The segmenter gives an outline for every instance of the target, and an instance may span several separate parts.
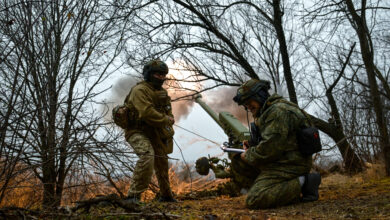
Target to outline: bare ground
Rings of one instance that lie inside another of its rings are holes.
[[[259,210],[250,210],[245,207],[245,195],[237,197],[221,196],[210,196],[202,198],[196,197],[188,197],[178,196],[179,202],[175,203],[167,203],[149,202],[137,207],[125,207],[120,204],[118,198],[110,199],[104,201],[99,198],[92,199],[95,203],[87,208],[71,212],[64,210],[54,213],[52,212],[32,211],[20,209],[4,209],[0,210],[0,219],[11,217],[13,219],[390,219],[390,177],[384,177],[383,172],[378,169],[371,169],[361,174],[353,176],[349,176],[338,174],[332,174],[323,178],[320,188],[320,198],[318,201],[309,203],[301,203],[273,209]],[[205,185],[213,185],[207,181]],[[217,181],[214,183],[222,183]]]
[[[180,216],[185,219],[390,219],[390,178],[384,178],[367,181],[363,180],[364,176],[349,177],[337,174],[324,178],[320,188],[320,197],[319,201],[308,203],[301,203],[273,209],[259,210],[250,210],[245,207],[245,196],[235,197],[231,198],[226,196],[214,197],[198,200],[185,200],[175,204],[161,204],[156,203],[160,210]]]

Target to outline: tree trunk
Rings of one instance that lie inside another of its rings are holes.
[[[284,75],[286,82],[289,95],[290,101],[296,104],[298,104],[297,97],[293,80],[290,63],[289,60],[289,56],[286,42],[282,24],[282,17],[283,15],[280,9],[280,0],[273,0],[273,6],[274,14],[273,25],[275,29],[276,32],[282,58],[283,64]]]
[[[329,123],[322,120],[313,116],[311,116],[312,119],[316,127],[329,136],[335,141],[338,148],[342,156],[344,162],[344,166],[348,173],[352,174],[357,173],[362,171],[363,167],[361,162],[359,158],[355,152],[354,152],[346,138],[342,129],[341,129],[334,124]]]
[[[55,190],[56,181],[55,172],[55,164],[53,158],[50,158],[50,156],[45,156],[45,158],[41,161],[43,162],[42,167],[42,174],[43,192],[43,196],[42,207],[45,209],[54,209],[56,206],[55,197],[56,199]]]
[[[361,162],[359,158],[356,154],[351,147],[344,134],[342,126],[340,120],[338,124],[334,125],[313,117],[315,124],[320,130],[324,132],[332,138],[336,143],[344,161],[345,168],[350,174],[361,172],[363,168]],[[276,32],[282,58],[283,64],[284,75],[286,82],[290,100],[295,103],[298,104],[295,88],[291,71],[291,69],[285,36],[283,29],[282,22],[282,17],[283,15],[280,8],[280,0],[273,0],[273,11],[274,9],[273,25]],[[332,96],[330,100],[328,96],[328,100],[330,104],[333,97]],[[335,105],[337,111],[337,106]]]
[[[358,15],[351,0],[346,0],[347,8],[351,15],[352,19],[350,20],[358,36],[360,44],[362,57],[365,66],[369,84],[370,90],[371,99],[373,104],[373,108],[376,116],[376,121],[380,135],[379,143],[384,155],[386,170],[386,174],[390,177],[390,143],[387,125],[385,116],[383,112],[383,105],[381,100],[377,82],[375,74],[375,65],[373,60],[374,54],[370,33],[369,33],[365,19],[365,6],[366,5],[362,4],[361,16]]]

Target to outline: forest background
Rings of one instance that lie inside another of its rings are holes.
[[[390,2],[369,0],[304,0],[284,1],[280,0],[234,1],[181,0],[161,1],[134,0],[26,1],[4,0],[0,5],[0,205],[53,208],[102,193],[114,192],[123,197],[136,159],[134,152],[125,143],[122,132],[110,120],[110,110],[141,77],[142,66],[148,60],[158,58],[167,62],[171,72],[167,87],[174,101],[174,112],[178,122],[191,111],[193,94],[204,93],[206,100],[216,111],[229,111],[246,124],[246,112],[231,105],[231,99],[238,85],[251,78],[271,80],[273,91],[283,95],[310,113],[315,124],[322,132],[324,151],[314,157],[318,164],[327,164],[329,151],[336,152],[345,171],[350,174],[363,172],[365,162],[385,164],[386,176],[390,175],[389,101],[390,97],[389,76],[390,23],[389,19]]]

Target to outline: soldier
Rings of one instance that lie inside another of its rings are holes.
[[[243,84],[237,91],[237,94],[233,100],[240,105],[244,105],[253,115],[261,140],[258,144],[249,148],[245,147],[246,152],[241,154],[241,159],[260,170],[260,173],[251,187],[246,198],[246,205],[251,209],[268,208],[285,205],[300,201],[308,202],[318,200],[318,190],[321,180],[320,175],[315,173],[309,173],[312,166],[312,159],[311,155],[306,156],[299,151],[297,141],[297,131],[303,126],[307,127],[311,126],[310,120],[302,110],[296,105],[275,94],[271,95],[267,92],[270,88],[270,82],[262,80],[251,79]]]
[[[153,60],[145,64],[143,71],[144,81],[140,82],[135,86],[131,90],[125,101],[125,105],[128,107],[131,121],[129,127],[125,129],[125,137],[139,158],[136,164],[126,202],[139,202],[141,193],[147,189],[151,179],[154,169],[156,174],[160,190],[159,201],[164,202],[175,202],[170,186],[168,172],[168,159],[167,155],[173,152],[173,136],[174,132],[172,127],[174,120],[171,108],[171,102],[166,90],[162,88],[168,72],[168,66],[163,62],[159,60]]]

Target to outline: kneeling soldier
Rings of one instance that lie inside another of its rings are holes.
[[[299,149],[297,139],[297,133],[303,127],[311,127],[311,122],[307,115],[297,105],[286,100],[276,94],[270,96],[268,92],[270,88],[270,82],[262,80],[257,80],[253,79],[246,82],[237,90],[237,95],[232,99],[240,105],[244,105],[253,115],[258,132],[261,137],[261,141],[255,146],[247,148],[246,152],[241,154],[241,158],[252,166],[257,168],[260,172],[250,189],[247,196],[246,204],[249,208],[256,209],[270,208],[289,204],[300,201],[314,201],[318,200],[318,190],[321,180],[320,175],[315,173],[309,173],[312,166],[312,159],[311,155],[305,155]]]

